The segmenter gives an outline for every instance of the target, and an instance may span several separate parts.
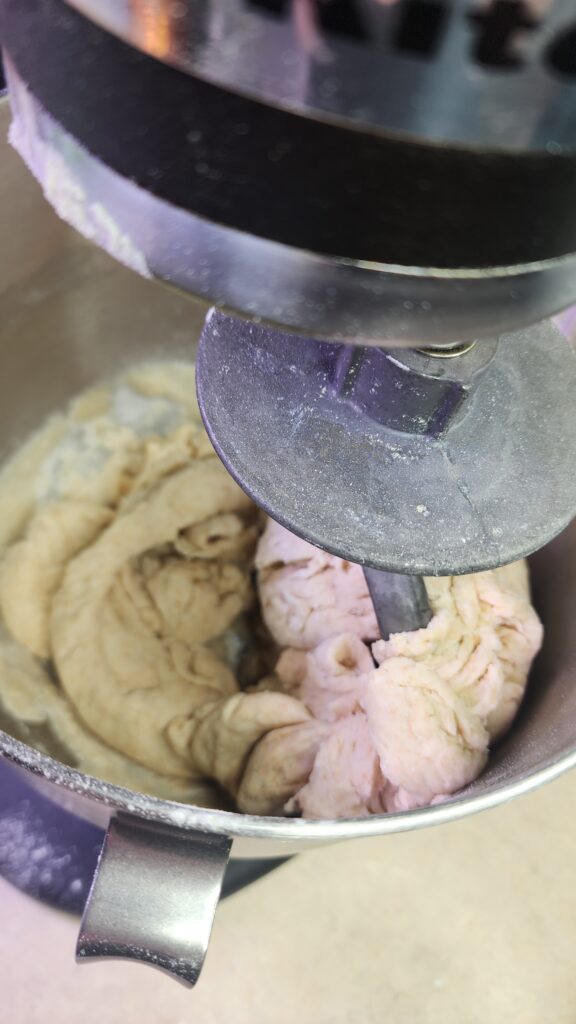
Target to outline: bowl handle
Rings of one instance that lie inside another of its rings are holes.
[[[76,953],[78,963],[92,959],[127,959],[141,961],[164,971],[190,987],[196,983],[202,967],[231,847],[231,840],[226,836],[183,830],[150,822],[120,813],[111,819],[81,923]]]

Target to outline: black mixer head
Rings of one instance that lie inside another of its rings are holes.
[[[429,353],[370,349],[313,341],[250,324],[215,310],[207,318],[198,355],[197,382],[201,413],[217,452],[238,483],[274,518],[315,545],[363,565],[400,573],[440,575],[469,573],[508,563],[541,547],[567,525],[576,512],[576,419],[571,408],[576,387],[576,359],[570,346],[550,322],[475,347]]]
[[[147,0],[0,0],[0,32],[16,126],[12,139],[64,217],[129,265],[247,318],[259,318],[283,331],[345,342],[384,345],[441,344],[469,337],[483,338],[541,320],[576,301],[576,130],[573,59],[569,56],[574,0],[556,0],[530,20],[529,49],[522,57],[522,3],[488,4],[486,12],[471,12],[469,3],[383,3],[378,0],[309,0],[307,7],[317,26],[319,48],[293,29],[297,0]],[[74,203],[61,200],[62,178],[69,180]]]

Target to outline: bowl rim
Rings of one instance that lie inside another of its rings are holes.
[[[182,803],[140,793],[80,772],[20,741],[0,730],[0,755],[19,767],[67,791],[113,809],[151,822],[184,830],[223,835],[235,838],[317,842],[370,837],[408,831],[458,820],[497,806],[552,781],[576,766],[576,747],[502,785],[496,785],[476,795],[466,795],[466,790],[460,795],[441,803],[411,811],[391,812],[359,818],[333,819],[308,819],[251,815]]]

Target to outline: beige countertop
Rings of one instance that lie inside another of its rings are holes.
[[[326,847],[306,853],[219,906],[206,968],[195,991],[188,991],[147,967],[112,963],[75,966],[73,958],[77,921],[37,904],[0,880],[0,1022],[9,1024],[215,1024],[463,1024],[576,1024],[576,777],[575,773],[527,797],[466,821],[421,832]]]

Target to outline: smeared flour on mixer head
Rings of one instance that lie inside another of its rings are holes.
[[[186,802],[231,807],[255,814],[301,813],[308,817],[353,816],[418,807],[447,796],[471,781],[484,768],[490,742],[507,730],[521,701],[531,663],[541,643],[542,628],[530,603],[527,569],[524,562],[473,576],[426,580],[433,617],[427,629],[381,641],[361,568],[311,547],[262,515],[221,466],[204,431],[195,400],[194,369],[188,364],[162,362],[134,368],[111,383],[85,392],[24,445],[0,475],[0,726],[83,771],[139,791]]]

